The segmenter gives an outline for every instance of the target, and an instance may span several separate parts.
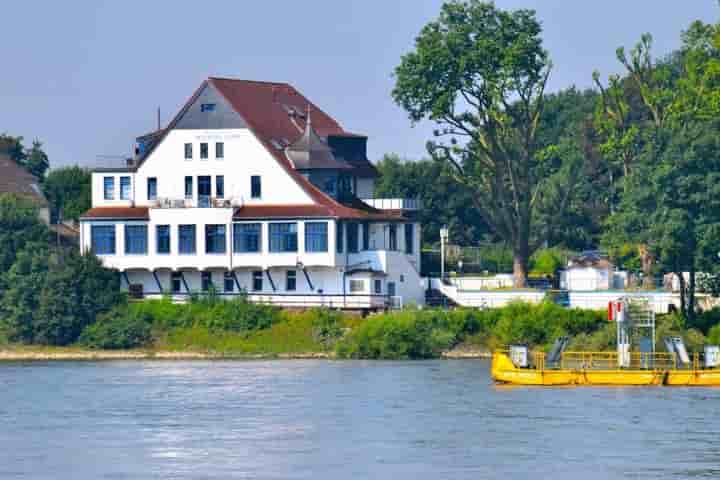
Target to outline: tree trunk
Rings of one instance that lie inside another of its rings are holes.
[[[687,313],[686,288],[684,277],[681,270],[680,272],[675,272],[675,274],[678,278],[679,285],[680,291],[680,311],[682,316],[686,319]]]
[[[513,250],[513,282],[515,288],[526,288],[527,286],[528,267],[529,257],[529,246],[527,241],[525,242],[519,242],[520,244],[515,246]]]
[[[642,288],[647,289],[654,289],[655,287],[654,280],[652,276],[652,269],[653,259],[650,253],[648,248],[646,244],[641,244],[638,248],[643,276]]]

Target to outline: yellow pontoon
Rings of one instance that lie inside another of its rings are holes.
[[[491,374],[495,381],[512,384],[549,386],[570,385],[661,385],[684,386],[720,386],[720,348],[716,346],[706,346],[703,354],[697,353],[690,357],[680,337],[666,337],[664,341],[668,353],[655,353],[655,314],[646,299],[624,298],[609,304],[608,319],[617,324],[617,352],[565,352],[565,347],[568,343],[568,337],[559,338],[548,355],[538,352],[531,356],[526,345],[511,345],[509,349],[495,352],[492,359]],[[638,346],[641,351],[631,353],[631,346]]]

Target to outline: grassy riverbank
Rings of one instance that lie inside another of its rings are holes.
[[[496,347],[521,342],[544,350],[559,336],[569,335],[572,339],[570,350],[613,350],[615,341],[614,325],[607,322],[604,311],[566,309],[551,303],[536,305],[514,303],[504,308],[485,310],[461,309],[449,311],[429,309],[381,313],[364,318],[327,310],[286,311],[268,306],[251,304],[242,300],[228,301],[207,298],[194,300],[186,304],[175,304],[167,300],[142,301],[122,305],[99,317],[83,331],[76,343],[65,348],[8,343],[0,344],[0,360],[180,358],[319,358],[385,359],[462,358],[485,356]],[[658,318],[657,339],[670,334],[683,335],[690,350],[698,350],[707,342],[720,342],[720,326],[715,325],[715,312],[703,316],[704,326],[686,326],[678,316],[662,316]]]

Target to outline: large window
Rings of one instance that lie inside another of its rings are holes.
[[[215,147],[215,153],[216,159],[223,159],[224,157],[224,143],[222,142],[216,142]]]
[[[198,207],[206,208],[210,208],[211,188],[211,176],[198,176],[197,183],[198,181]]]
[[[219,225],[205,225],[205,231],[206,253],[211,254],[222,254],[226,253],[226,226],[221,224]]]
[[[116,230],[115,225],[91,225],[91,248],[94,253],[98,255],[114,255],[116,251],[116,236],[115,232]]]
[[[263,289],[263,272],[258,270],[259,271],[253,271],[252,276],[252,287],[253,291],[262,291]]]
[[[182,274],[181,272],[172,272],[171,275],[171,287],[172,293],[180,293],[182,288],[183,279]]]
[[[223,175],[219,175],[217,176],[216,177],[216,197],[221,199],[224,198],[224,177]]]
[[[363,280],[350,280],[349,283],[349,289],[351,294],[360,293],[364,293],[365,291],[365,281]]]
[[[270,237],[270,252],[297,252],[297,223],[269,223]]]
[[[251,176],[251,197],[254,198],[261,198],[262,194],[261,181],[261,177],[259,176],[253,175],[255,176]]]
[[[208,157],[208,143],[200,143],[200,159],[207,159]]]
[[[120,176],[120,200],[130,200],[131,194],[131,178],[128,176]]]
[[[156,225],[156,248],[158,254],[170,254],[170,225]]]
[[[336,224],[336,249],[337,253],[343,253],[344,247],[344,224],[338,221]]]
[[[359,249],[359,223],[348,223],[346,227],[347,237],[347,248],[349,253],[357,253]]]
[[[148,200],[155,200],[157,197],[157,178],[155,177],[151,177],[147,178],[147,196]]]
[[[238,224],[234,224],[233,241],[233,250],[237,253],[252,253],[261,251],[261,241],[262,237],[261,232],[261,223],[248,223],[244,224],[240,223]]]
[[[192,148],[192,143],[185,143],[184,146],[184,158],[187,160],[191,160],[193,155]]]
[[[179,251],[180,254],[196,254],[196,225],[178,225]]]
[[[104,197],[105,200],[113,200],[115,195],[114,191],[115,185],[115,181],[114,177],[104,177],[103,181]]]
[[[397,250],[397,225],[395,224],[390,224],[389,227],[389,248],[392,252],[393,251]]]
[[[327,222],[305,222],[305,252],[328,252],[328,231]]]
[[[193,177],[191,176],[185,176],[185,198],[188,199],[192,199],[193,197]]]
[[[408,223],[404,226],[405,240],[405,254],[413,254],[414,250],[414,224]]]
[[[148,233],[146,225],[125,225],[125,254],[147,254],[148,246]]]
[[[286,273],[286,291],[294,291],[296,290],[297,282],[297,272],[294,270],[288,270]]]

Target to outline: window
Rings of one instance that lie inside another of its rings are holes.
[[[396,295],[396,286],[395,282],[388,282],[387,287],[387,294],[392,297]]]
[[[216,159],[223,159],[224,157],[224,143],[222,142],[216,142],[215,147],[215,154]]]
[[[378,279],[375,279],[374,282],[374,293],[380,295],[378,294],[382,294],[382,280]]]
[[[208,159],[208,143],[200,143],[200,159]]]
[[[211,176],[199,176],[197,180],[198,184],[198,207],[205,208],[210,208],[211,188]]]
[[[355,223],[348,223],[346,228],[347,234],[347,248],[349,253],[358,253],[358,234],[359,224]]]
[[[335,178],[329,178],[324,181],[323,186],[323,190],[324,192],[329,194],[334,197],[336,194],[336,183],[337,183]]]
[[[97,255],[114,255],[116,251],[115,225],[91,225],[91,250]]]
[[[104,200],[114,200],[114,189],[115,181],[114,177],[104,177],[103,181],[104,193]]]
[[[252,287],[253,291],[262,291],[263,289],[263,272],[261,271],[253,271],[252,276],[253,280],[252,283]]]
[[[245,253],[260,252],[261,248],[261,223],[248,223],[246,224],[234,224],[233,241],[233,250],[237,253]]]
[[[178,225],[179,251],[180,254],[196,254],[196,225]]]
[[[297,252],[297,223],[269,223],[270,237],[270,252]]]
[[[251,197],[254,198],[261,198],[262,193],[261,184],[261,177],[259,176],[251,176]]]
[[[363,293],[365,290],[365,281],[363,280],[350,280],[349,285],[350,293]]]
[[[224,177],[223,175],[219,175],[217,176],[216,177],[216,197],[221,199],[224,198]]]
[[[191,176],[186,176],[185,179],[185,198],[188,199],[192,199],[193,197],[193,177]]]
[[[405,254],[413,254],[414,248],[414,224],[408,223],[404,226],[405,240]]]
[[[125,254],[147,254],[147,225],[125,225]]]
[[[305,252],[328,252],[328,241],[327,222],[305,222]]]
[[[204,271],[202,272],[201,273],[201,290],[204,291],[208,291],[213,285],[211,272]]]
[[[185,143],[184,146],[184,158],[187,160],[191,160],[193,156],[193,152],[192,143]]]
[[[370,226],[368,223],[364,223],[362,227],[363,233],[363,250],[367,251],[369,248]]]
[[[225,272],[224,275],[224,291],[230,293],[234,291],[235,286],[234,277],[232,273],[233,272]]]
[[[128,176],[120,176],[120,200],[130,200],[131,192],[131,178]]]
[[[156,225],[156,248],[158,254],[170,254],[170,225]]]
[[[392,252],[393,251],[397,250],[397,225],[395,224],[390,224],[389,229],[389,248]]]
[[[172,293],[180,293],[182,288],[182,273],[180,272],[172,272],[171,277],[171,285]]]
[[[344,241],[343,243],[344,237],[344,224],[340,222],[336,222],[336,249],[337,253],[343,253],[344,245],[343,247]]]
[[[286,291],[294,291],[296,290],[297,280],[296,282],[297,272],[294,270],[288,270],[286,273]]]
[[[215,110],[215,108],[216,104],[212,103],[205,103],[201,104],[201,112],[211,112]]]
[[[222,254],[226,253],[226,225],[205,225],[205,231],[206,253],[211,254]]]
[[[157,197],[157,178],[155,177],[151,177],[147,178],[147,196],[148,200],[155,200]]]

